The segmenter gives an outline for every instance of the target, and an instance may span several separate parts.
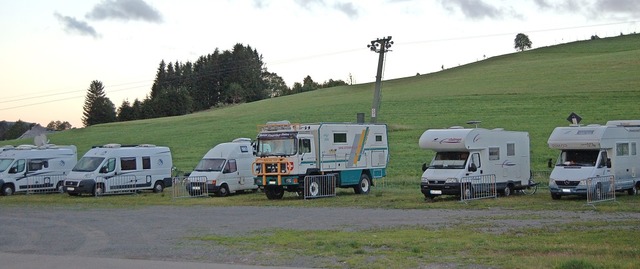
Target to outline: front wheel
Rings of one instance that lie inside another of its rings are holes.
[[[14,193],[14,189],[12,185],[8,184],[6,184],[2,186],[2,195],[6,196],[10,196]]]
[[[637,190],[636,186],[631,187],[633,188],[628,189],[628,195],[635,195],[637,194]]]
[[[362,174],[358,185],[354,187],[354,190],[356,194],[367,194],[370,192],[371,182],[368,175],[366,174]]]
[[[562,195],[560,194],[555,193],[551,193],[551,196],[553,200],[560,200]]]
[[[271,200],[281,199],[282,198],[284,194],[284,189],[280,186],[276,186],[278,187],[265,187],[265,193],[268,199]]]
[[[217,193],[216,192],[217,196],[221,197],[225,197],[229,194],[229,190],[227,185],[226,184],[222,184],[219,189]]]

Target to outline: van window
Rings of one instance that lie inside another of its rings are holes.
[[[28,171],[36,171],[40,170],[44,168],[48,168],[48,161],[46,160],[29,160],[28,165]]]
[[[21,159],[22,160],[17,160],[12,167],[12,169],[10,169],[16,171],[13,173],[19,173],[24,172],[26,166],[25,164],[25,160]],[[12,172],[14,171],[9,171]]]
[[[347,143],[347,134],[345,133],[334,133],[333,136],[334,143]]]
[[[230,173],[235,172],[237,171],[237,167],[236,160],[234,159],[229,159],[225,166],[223,173]]]
[[[481,167],[481,163],[479,153],[473,153],[472,156],[471,161],[471,165],[475,165],[476,168],[480,168]]]
[[[376,134],[375,137],[375,141],[378,142],[382,142],[383,140],[383,136],[378,134]]]
[[[112,159],[108,159],[107,164],[103,167],[106,167],[106,171],[107,173],[115,171],[116,165],[116,159],[114,158],[110,158]]]
[[[628,156],[629,154],[629,144],[627,143],[616,143],[616,156]]]
[[[121,170],[125,171],[126,170],[136,170],[136,158],[134,157],[122,157],[120,163],[121,161]]]
[[[245,153],[249,151],[247,146],[243,146],[245,145],[241,146],[240,145],[240,149],[242,153]]]
[[[151,162],[150,157],[146,156],[144,157],[142,157],[142,161],[143,169],[151,169]]]
[[[299,146],[299,151],[298,149],[299,154],[310,153],[311,151],[311,143],[309,139],[300,139]]]
[[[515,143],[507,143],[507,156],[515,156]]]
[[[498,147],[490,147],[489,150],[489,160],[500,160],[500,148]]]
[[[636,155],[637,151],[636,146],[636,142],[631,142],[630,145],[630,154],[632,155]]]

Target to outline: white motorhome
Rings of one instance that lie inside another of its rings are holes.
[[[462,178],[485,175],[495,175],[495,182],[497,190],[506,197],[516,190],[520,190],[531,186],[530,178],[531,174],[530,163],[529,136],[527,132],[508,131],[501,129],[493,129],[452,127],[448,129],[429,129],[422,134],[419,140],[419,146],[424,149],[433,150],[436,154],[429,165],[423,164],[423,172],[421,180],[421,191],[427,199],[432,199],[440,195],[461,195]]]
[[[218,144],[207,152],[189,176],[190,182],[199,182],[206,181],[207,194],[215,194],[222,197],[226,196],[230,193],[249,190],[255,191],[259,188],[254,182],[252,169],[255,158],[251,140],[247,138],[239,138],[229,142]],[[187,190],[191,194],[203,193],[204,184],[195,183],[187,185]]]
[[[64,191],[73,196],[79,195],[83,193],[97,194],[145,190],[152,190],[156,192],[162,192],[164,188],[172,186],[172,156],[168,147],[145,144],[128,146],[117,144],[108,144],[103,146],[94,147],[85,154],[67,176],[64,182]]]
[[[304,191],[304,178],[308,175],[323,175],[330,174],[336,176],[335,187],[352,188],[359,194],[368,194],[373,183],[371,179],[386,177],[386,168],[389,158],[389,151],[387,137],[387,126],[382,124],[336,123],[292,124],[287,121],[269,123],[260,127],[256,142],[257,154],[255,169],[255,184],[263,188],[268,199],[281,199],[285,191],[300,192]]]
[[[627,191],[630,195],[634,195],[640,187],[640,179],[638,178],[640,170],[640,156],[636,148],[640,142],[640,120],[616,120],[607,122],[606,125],[591,124],[586,126],[575,125],[564,127],[555,127],[548,140],[549,148],[560,150],[560,154],[550,176],[549,187],[552,199],[558,199],[567,195],[587,195],[587,179],[614,175],[615,191]]]
[[[46,144],[41,146],[29,145],[23,145],[16,147],[4,147],[0,152],[0,179],[1,193],[6,196],[21,192],[37,192],[62,191],[62,184],[64,176],[68,174],[77,162],[77,151],[75,146],[58,146]]]

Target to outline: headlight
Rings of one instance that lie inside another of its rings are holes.
[[[422,177],[421,180],[423,182],[428,182],[428,178],[424,177]]]
[[[580,180],[578,186],[586,186],[587,184],[586,185],[586,180]]]
[[[458,183],[458,179],[456,178],[446,178],[448,179],[444,182],[447,183]]]
[[[547,185],[552,186],[556,186],[556,184],[554,179],[550,179],[549,182],[549,184]]]

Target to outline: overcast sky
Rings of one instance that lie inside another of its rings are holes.
[[[391,79],[435,72],[491,57],[515,52],[514,39],[519,32],[528,35],[535,48],[587,39],[592,35],[607,37],[640,31],[640,4],[635,0],[432,0],[200,0],[55,0],[0,0],[0,56],[2,67],[0,74],[0,120],[36,122],[44,125],[53,120],[68,121],[75,127],[81,127],[82,108],[88,87],[93,79],[104,83],[106,94],[118,108],[125,98],[132,102],[137,98],[141,100],[149,93],[160,61],[173,62],[193,61],[216,50],[230,50],[236,42],[251,46],[261,54],[268,70],[281,76],[289,86],[307,76],[320,83],[330,79],[348,80],[350,75],[357,83],[374,82],[378,57],[366,47],[372,40],[392,36],[393,45],[387,54],[384,79]]]

